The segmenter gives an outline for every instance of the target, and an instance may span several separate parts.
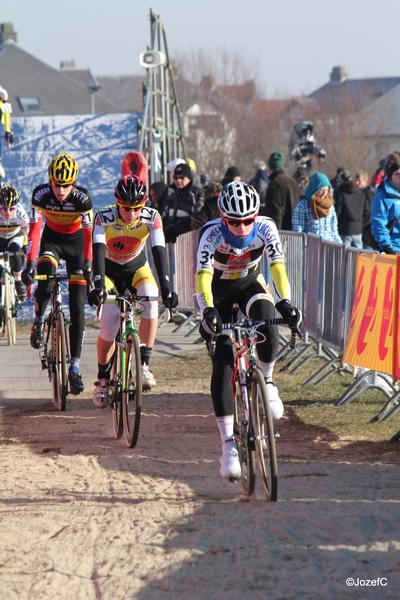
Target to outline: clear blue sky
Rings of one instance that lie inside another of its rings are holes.
[[[267,97],[307,94],[327,82],[332,66],[344,65],[350,78],[400,76],[400,65],[397,61],[400,45],[400,0],[387,0],[383,3],[376,0],[269,0],[198,0],[194,2],[179,0],[153,0],[148,3],[136,0],[68,0],[62,3],[51,0],[3,0],[0,10],[0,23],[12,22],[18,34],[18,44],[25,50],[56,69],[61,61],[74,59],[78,68],[90,68],[94,75],[127,75],[144,73],[138,62],[138,56],[150,43],[150,8],[160,16],[166,32],[169,52],[191,53],[199,49],[230,49],[243,52],[247,61],[257,61],[261,85]]]

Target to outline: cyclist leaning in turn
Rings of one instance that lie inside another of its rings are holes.
[[[258,194],[253,187],[242,182],[235,181],[225,185],[217,201],[221,217],[203,226],[199,242],[197,258],[196,293],[201,313],[200,333],[207,342],[212,334],[221,333],[221,322],[231,322],[232,303],[237,303],[248,319],[263,320],[275,318],[273,298],[259,269],[261,257],[265,250],[278,299],[276,308],[291,327],[297,328],[301,320],[301,312],[290,304],[290,286],[287,277],[279,235],[274,221],[267,217],[258,216],[260,202]],[[234,358],[231,338],[228,332],[218,336],[212,363],[211,394],[222,443],[222,451],[220,472],[223,478],[239,478],[241,473],[237,449],[233,434],[234,397],[231,382]],[[266,338],[256,346],[260,365],[265,378],[268,398],[273,418],[278,420],[283,414],[283,405],[276,387],[273,383],[273,370],[279,343],[279,327],[262,325],[258,330]]]
[[[71,394],[79,394],[85,389],[79,369],[85,326],[85,316],[84,309],[87,281],[90,277],[92,262],[92,201],[87,190],[76,184],[79,169],[76,160],[68,154],[63,153],[54,157],[48,167],[49,182],[38,186],[33,190],[26,270],[23,271],[23,280],[26,285],[33,284],[35,275],[35,264],[40,242],[39,258],[37,264],[38,275],[55,275],[60,259],[65,260],[68,275],[70,320],[70,344],[71,362],[68,376]],[[39,281],[34,296],[35,315],[30,338],[31,347],[39,350],[43,345],[45,322],[45,313],[50,296],[53,281]],[[47,219],[41,237],[42,214]]]
[[[20,202],[19,192],[13,187],[3,182],[0,188],[0,253],[7,249],[10,253],[15,252],[20,252],[26,244],[29,226],[29,217]],[[23,263],[23,256],[20,255],[10,256],[11,269],[14,277],[16,293],[19,300],[22,301],[26,298],[26,289],[21,279]]]
[[[101,318],[101,328],[97,342],[98,374],[93,400],[96,407],[103,408],[108,404],[107,384],[110,378],[111,360],[114,350],[114,342],[119,326],[119,314],[117,302],[106,302],[107,292],[118,295],[123,295],[126,289],[133,293],[144,296],[158,296],[158,287],[145,256],[144,249],[146,240],[150,236],[153,258],[160,284],[161,294],[164,305],[168,308],[175,308],[178,304],[178,296],[170,289],[165,242],[161,218],[156,210],[146,206],[147,194],[147,185],[136,176],[131,174],[119,179],[114,192],[116,204],[96,212],[93,234],[93,267],[95,288],[89,293],[89,303],[97,306],[104,301]],[[148,389],[157,385],[149,368],[149,364],[158,324],[158,301],[142,301],[143,309],[138,332],[141,342],[141,356],[143,388]]]

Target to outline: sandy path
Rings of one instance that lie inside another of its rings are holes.
[[[293,416],[280,422],[279,459],[279,500],[275,504],[265,503],[259,484],[251,501],[243,499],[240,486],[226,482],[219,477],[219,441],[209,395],[167,394],[145,396],[143,421],[137,449],[131,450],[112,438],[111,412],[95,410],[90,400],[90,384],[84,398],[68,400],[67,413],[56,413],[48,399],[51,388],[38,371],[37,358],[25,352],[26,341],[14,350],[0,345],[1,365],[15,351],[20,366],[11,366],[2,374],[0,459],[1,469],[0,500],[0,599],[48,600],[189,598],[194,599],[263,599],[398,598],[400,539],[400,481],[399,452],[369,459],[356,454],[352,447],[340,448],[326,432],[301,426]],[[386,577],[379,590],[363,586],[347,587],[346,578],[369,580]],[[88,341],[85,351],[93,362],[94,344]],[[17,386],[12,376],[15,368],[21,373]]]

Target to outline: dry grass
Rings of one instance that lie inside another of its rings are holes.
[[[386,396],[379,390],[367,390],[346,406],[339,407],[334,404],[348,388],[354,380],[350,373],[334,374],[322,385],[302,385],[312,374],[324,364],[319,358],[310,362],[296,373],[280,372],[285,363],[277,363],[274,378],[286,407],[294,415],[305,425],[324,429],[339,437],[342,442],[371,442],[378,443],[375,450],[379,451],[380,442],[385,444],[400,428],[400,420],[398,414],[386,423],[380,422],[370,423],[371,419],[378,413],[387,401]],[[157,393],[184,394],[205,394],[209,396],[211,369],[211,362],[204,347],[186,356],[167,359],[152,365],[157,381]]]

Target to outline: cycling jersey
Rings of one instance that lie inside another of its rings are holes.
[[[111,206],[96,212],[93,231],[94,261],[93,266],[95,281],[104,280],[105,275],[113,279],[110,263],[121,266],[115,270],[119,273],[123,271],[122,266],[129,264],[129,271],[133,273],[147,263],[144,250],[146,239],[150,237],[153,256],[161,287],[169,287],[169,282],[166,252],[165,247],[165,241],[160,214],[156,210],[146,206],[142,209],[139,216],[134,223],[126,223],[119,215],[119,210],[117,206]]]
[[[29,227],[29,217],[22,205],[18,204],[9,219],[7,221],[4,217],[3,211],[0,211],[0,239],[10,239],[14,237],[23,232],[25,238],[27,238],[28,231]]]
[[[220,218],[212,221],[203,226],[198,246],[196,282],[196,296],[201,312],[206,308],[214,305],[212,287],[213,281],[218,282],[218,286],[221,287],[224,280],[229,288],[229,282],[240,280],[253,281],[260,275],[259,266],[262,256],[265,251],[273,280],[275,290],[280,301],[284,298],[290,300],[290,287],[286,273],[282,248],[277,228],[273,220],[267,217],[257,216],[254,226],[257,230],[257,234],[249,245],[241,249],[231,246],[223,237]]]
[[[35,188],[32,195],[32,202],[27,260],[35,261],[38,252],[42,220],[42,214],[46,219],[46,225],[42,236],[46,237],[46,227],[53,232],[64,234],[72,234],[82,229],[84,238],[84,259],[92,259],[92,242],[91,237],[93,213],[92,208],[92,201],[86,189],[75,185],[66,200],[60,201],[55,197],[50,184],[43,184]]]

